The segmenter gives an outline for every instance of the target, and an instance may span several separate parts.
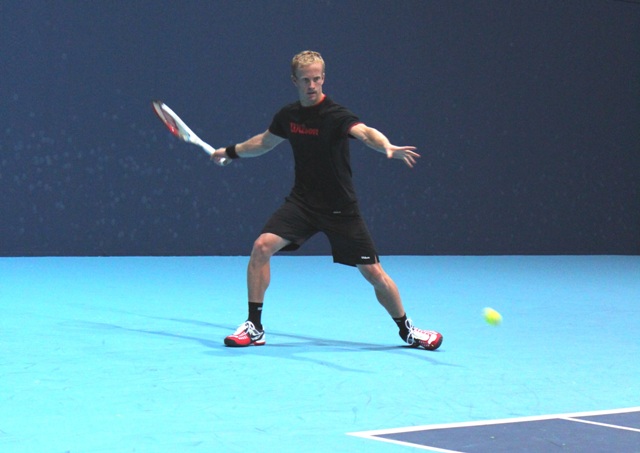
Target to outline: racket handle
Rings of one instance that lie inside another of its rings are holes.
[[[215,149],[211,146],[205,142],[200,142],[199,144],[204,151],[211,156],[214,153]]]
[[[207,143],[203,141],[202,140],[199,144],[199,145],[205,152],[211,156],[212,156],[215,151],[215,149]],[[223,157],[218,160],[219,165],[224,166],[228,164],[229,163],[229,159]]]

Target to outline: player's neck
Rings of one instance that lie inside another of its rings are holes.
[[[310,104],[308,104],[300,100],[300,104],[305,108],[312,107],[316,106],[320,104],[326,99],[326,95],[323,93],[320,97],[318,101],[314,103]]]

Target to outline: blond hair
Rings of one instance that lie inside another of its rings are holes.
[[[314,51],[306,50],[295,55],[292,60],[291,65],[292,76],[296,78],[296,71],[300,68],[318,62],[322,63],[322,72],[325,73],[325,63],[320,53]]]

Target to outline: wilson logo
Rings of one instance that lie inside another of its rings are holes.
[[[318,136],[319,134],[319,129],[315,128],[307,128],[306,126],[292,122],[290,124],[290,132],[293,134],[307,135]]]

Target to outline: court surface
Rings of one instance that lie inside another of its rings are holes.
[[[438,351],[430,352],[403,347],[393,322],[375,300],[372,289],[354,268],[332,264],[330,257],[275,256],[272,262],[272,279],[262,319],[267,330],[267,346],[238,349],[224,347],[222,340],[246,318],[245,257],[0,258],[0,452],[91,452],[400,452],[423,451],[509,452],[517,451],[640,452],[640,256],[383,257],[382,264],[399,286],[407,311],[418,327],[442,331],[445,341]],[[505,319],[501,327],[488,326],[480,315],[486,305],[499,310]]]

